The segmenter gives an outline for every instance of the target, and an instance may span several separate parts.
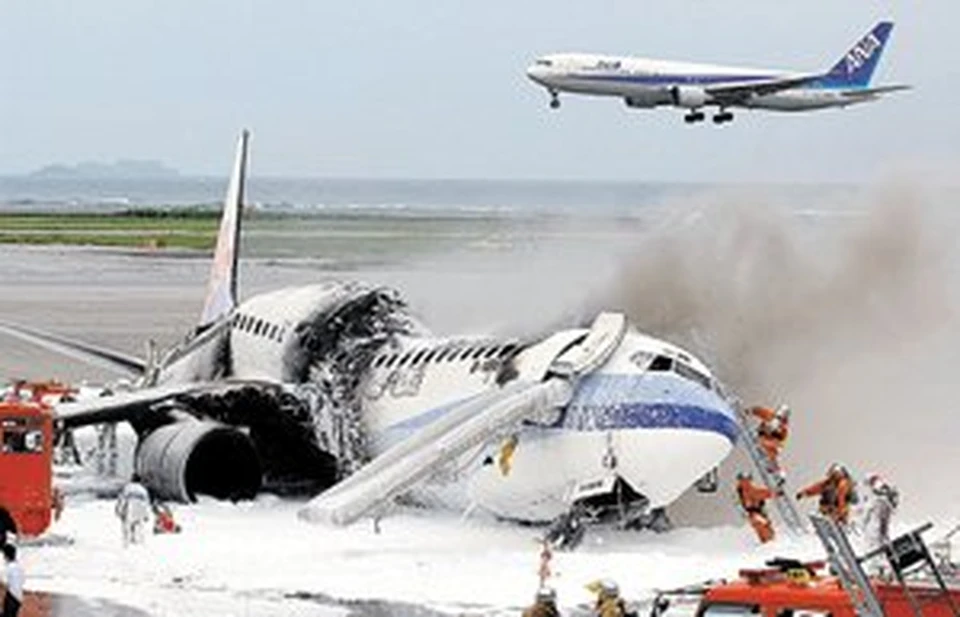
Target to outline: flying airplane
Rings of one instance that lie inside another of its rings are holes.
[[[683,118],[688,124],[705,120],[704,107],[719,108],[712,121],[719,125],[733,120],[732,108],[761,109],[775,111],[807,111],[873,101],[888,93],[908,89],[905,85],[870,86],[870,81],[894,25],[885,21],[877,24],[826,72],[805,73],[777,70],[736,67],[652,59],[579,53],[552,54],[538,58],[527,70],[528,78],[549,90],[551,108],[560,108],[560,92],[621,97],[629,108],[647,109],[662,106],[673,106],[689,110]]]
[[[303,519],[341,524],[381,515],[399,495],[411,495],[420,502],[482,508],[504,519],[547,523],[576,511],[593,521],[617,512],[638,527],[663,525],[663,508],[713,470],[730,453],[740,430],[730,401],[705,364],[681,348],[638,331],[621,313],[600,313],[588,327],[566,329],[522,340],[479,336],[435,337],[425,330],[396,291],[360,282],[329,282],[268,292],[239,301],[238,263],[248,136],[242,133],[222,215],[205,301],[198,321],[182,341],[160,355],[153,350],[142,359],[20,325],[0,323],[1,332],[137,377],[135,390],[57,405],[58,423],[64,430],[92,424],[128,422],[138,435],[135,468],[145,484],[159,497],[188,502],[203,494],[232,499],[251,497],[264,488],[321,493],[300,512]]]

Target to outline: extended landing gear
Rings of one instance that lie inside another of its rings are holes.
[[[697,111],[695,110],[690,112],[684,116],[684,120],[687,124],[691,124],[699,122],[705,120],[705,114],[701,111]]]
[[[560,106],[560,101],[558,97],[558,93],[553,91],[550,92],[551,97],[549,105],[551,109],[558,109]]]
[[[624,522],[624,528],[634,530],[650,530],[656,533],[663,533],[673,530],[673,525],[664,508],[655,508],[636,517],[631,518]]]
[[[582,541],[586,531],[586,527],[584,519],[584,513],[581,508],[575,506],[568,512],[560,516],[551,523],[546,532],[544,538],[547,542],[561,550],[574,550]]]
[[[732,113],[727,111],[722,111],[713,116],[713,122],[718,125],[728,122],[732,121],[734,117]]]

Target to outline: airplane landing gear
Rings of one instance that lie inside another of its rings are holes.
[[[713,116],[713,122],[718,125],[728,122],[732,121],[734,116],[731,112],[726,111],[722,111]]]
[[[560,106],[560,101],[556,92],[550,91],[551,99],[549,104],[551,109],[558,109]]]
[[[654,508],[649,511],[625,521],[623,526],[625,529],[638,530],[650,530],[656,533],[664,533],[673,529],[673,524],[666,512],[663,508]]]
[[[573,550],[582,542],[586,529],[583,513],[579,507],[574,506],[570,511],[561,515],[551,523],[545,535],[544,539],[554,546],[561,550]]]
[[[700,111],[692,111],[684,116],[684,121],[689,124],[691,124],[703,121],[705,118],[705,114]]]

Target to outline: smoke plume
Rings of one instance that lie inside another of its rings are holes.
[[[816,479],[830,462],[839,461],[861,474],[876,470],[901,486],[907,512],[925,512],[960,505],[960,485],[950,477],[960,460],[956,445],[960,424],[956,403],[960,394],[957,311],[952,218],[916,190],[891,186],[855,199],[800,209],[768,206],[760,198],[723,198],[676,206],[666,222],[648,234],[622,266],[609,290],[590,303],[622,308],[640,328],[689,348],[708,362],[728,387],[747,403],[791,405],[794,429],[785,457],[792,488]],[[681,511],[697,510],[692,497]]]

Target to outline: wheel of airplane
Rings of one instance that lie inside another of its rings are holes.
[[[552,109],[556,109],[560,107],[560,101],[558,98],[554,97],[555,98],[552,98],[550,102],[550,106]]]

